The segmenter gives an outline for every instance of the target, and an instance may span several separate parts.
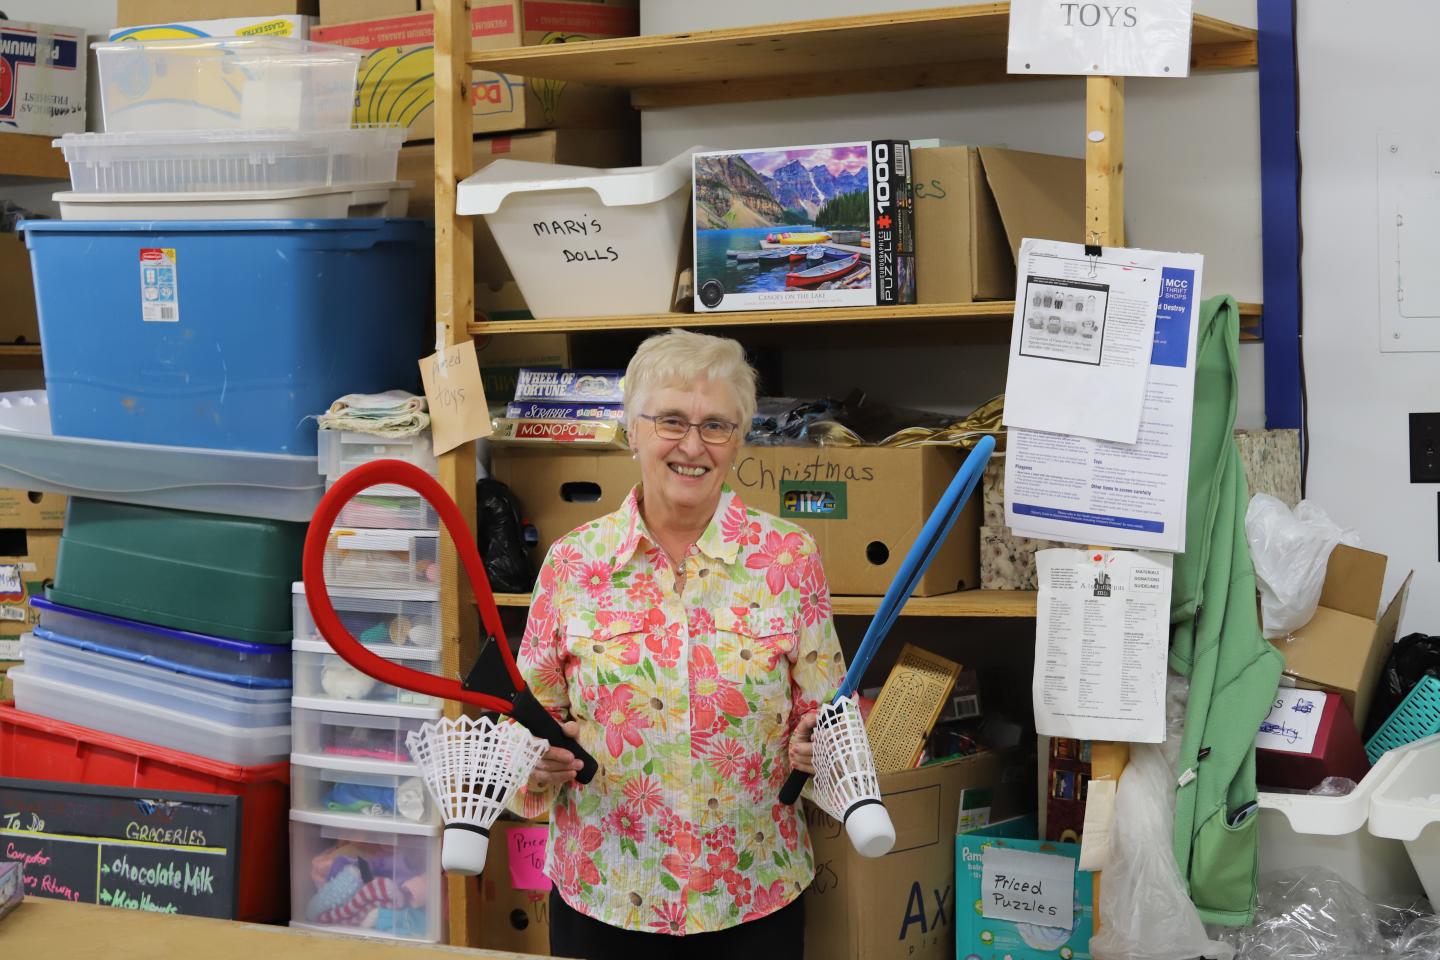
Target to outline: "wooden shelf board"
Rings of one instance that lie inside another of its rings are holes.
[[[902,616],[938,617],[1033,618],[1036,614],[1036,593],[1031,591],[971,590],[951,594],[929,597],[912,597],[902,609]],[[832,597],[832,609],[836,616],[869,616],[875,614],[881,597]],[[525,594],[496,594],[496,604],[503,607],[528,607],[531,598]]]
[[[41,348],[38,344],[34,345],[28,344],[0,344],[0,357],[41,357]]]
[[[52,146],[55,135],[20,134],[0,133],[0,177],[26,177],[59,180],[69,180],[69,169],[60,150]]]
[[[1034,79],[1006,74],[1009,3],[982,3],[927,10],[840,17],[740,28],[474,51],[469,62],[490,70],[556,80],[591,83],[630,88],[635,106],[650,107],[745,101]],[[1192,33],[1192,68],[1198,70],[1251,66],[1256,63],[1256,30],[1196,15]]]

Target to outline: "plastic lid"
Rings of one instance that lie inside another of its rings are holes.
[[[514,193],[590,189],[597,193],[605,206],[625,206],[658,202],[689,186],[691,178],[691,155],[706,148],[694,147],[657,166],[606,169],[501,159],[494,161],[462,182],[457,191],[457,212],[462,215],[494,214],[506,198]]]
[[[336,755],[317,755],[298,753],[292,753],[290,759],[291,765],[353,773],[415,777],[421,775],[418,765],[414,763],[404,763],[367,758]]]
[[[219,191],[133,193],[113,193],[66,191],[54,193],[51,198],[58,203],[84,204],[181,203],[189,204],[246,201],[270,201],[339,194],[354,196],[367,193],[385,193],[400,189],[412,189],[414,181],[395,181],[339,184],[301,188]]]
[[[231,54],[241,52],[272,57],[295,58],[320,64],[331,58],[358,63],[364,52],[354,48],[291,37],[260,36],[238,36],[187,37],[152,40],[140,40],[133,38],[115,41],[98,41],[90,43],[91,49],[103,53],[121,52],[125,53],[153,51],[176,52],[213,50],[218,54]]]
[[[291,808],[290,819],[295,822],[349,829],[377,834],[424,836],[436,837],[441,834],[443,828],[440,824],[430,825],[400,820],[380,820],[362,815],[301,810]]]
[[[327,591],[332,598],[370,600],[381,602],[438,602],[440,589],[388,588],[344,587],[330,586]],[[292,595],[305,596],[304,582],[294,582],[292,586]],[[433,533],[438,537],[438,531]]]
[[[413,646],[404,646],[389,644],[365,644],[366,649],[388,660],[401,661],[405,660],[434,662],[439,660],[440,653],[438,649]],[[306,639],[296,638],[292,643],[292,649],[299,652],[324,654],[340,656],[325,639]]]
[[[37,625],[32,634],[36,638],[80,650],[159,669],[190,677],[244,688],[278,690],[292,688],[292,682],[288,679],[257,677],[209,670],[151,655],[67,636]],[[268,653],[283,652],[283,647],[270,647]]]
[[[276,645],[235,640],[150,624],[82,609],[53,601],[47,597],[35,596],[30,599],[31,605],[43,612],[53,612],[116,627],[144,632],[169,639],[209,646],[235,653],[250,655],[272,655],[278,652]],[[82,641],[66,638],[59,641],[72,645],[81,646]],[[110,652],[97,644],[90,644],[86,649],[100,649],[104,652]]]
[[[303,144],[328,148],[368,149],[399,148],[408,130],[406,126],[387,124],[366,124],[345,128],[306,130],[274,129],[208,129],[200,130],[77,132],[67,133],[52,141],[52,146],[59,148],[111,147],[128,148],[175,146],[184,147],[211,144],[233,144],[238,147],[252,148],[258,145],[286,145]]]

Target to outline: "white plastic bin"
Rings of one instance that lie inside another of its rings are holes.
[[[355,496],[344,505],[337,517],[336,524],[340,526],[367,529],[384,529],[439,530],[439,515],[424,498],[396,485],[380,485]]]
[[[1369,827],[1371,835],[1392,841],[1401,841],[1431,903],[1440,905],[1440,735],[1435,735],[1390,751],[1382,757],[1380,763],[1402,753],[1377,789],[1372,800]]]
[[[420,942],[440,942],[445,896],[440,867],[440,826],[395,822],[386,829],[377,829],[373,819],[292,809],[290,831],[292,927],[334,933]]]
[[[459,184],[456,210],[463,215],[483,214],[530,310],[536,318],[669,312],[687,235],[693,148],[658,166],[603,169],[498,159]]]
[[[331,701],[342,709],[345,704],[357,702],[414,706],[434,708],[442,705],[438,698],[382,683],[351,667],[323,640],[293,640],[293,667],[294,697]],[[439,651],[434,649],[388,645],[375,645],[368,648],[378,655],[423,673],[436,674],[440,672]]]
[[[374,826],[381,828],[393,823],[439,824],[439,814],[416,765],[348,758],[291,754],[291,787],[292,809],[323,814],[342,813],[374,821]]]
[[[378,530],[334,527],[327,540],[324,558],[324,575],[328,586],[397,589],[439,587],[438,551],[439,532],[432,530]]]
[[[433,452],[431,437],[427,432],[414,437],[385,437],[357,432],[320,429],[318,433],[318,468],[329,485],[351,470],[366,463],[384,459],[394,459],[413,464],[433,476],[438,476],[438,464]],[[389,491],[396,488],[388,486],[370,488],[375,491]]]
[[[1384,756],[1348,796],[1334,797],[1260,792],[1260,871],[1264,873],[1297,868],[1322,867],[1339,874],[1374,902],[1399,902],[1420,892],[1421,886],[1402,843],[1374,835],[1366,826],[1378,788],[1413,744]]]
[[[257,36],[188,38],[170,40],[94,42],[100,83],[103,126],[106,131],[163,131],[229,129],[264,130],[310,130],[349,127],[352,117],[360,50],[291,38]]]
[[[53,194],[64,220],[197,220],[405,218],[412,181],[391,181],[385,183],[254,191],[167,193],[96,193],[69,191]]]
[[[339,620],[356,639],[368,646],[395,646],[435,651],[438,660],[440,621],[438,593],[436,589],[418,590],[372,591],[331,587],[328,591]],[[316,630],[305,596],[303,583],[295,583],[292,588],[293,636],[297,644],[306,641],[326,643]]]
[[[352,702],[341,705],[329,700],[296,697],[292,702],[293,712],[294,752],[314,756],[376,760],[394,763],[413,763],[406,742],[407,735],[428,721],[438,720],[442,715],[440,708],[432,708]]]
[[[300,190],[397,181],[398,154],[407,131],[402,127],[379,125],[319,131],[240,131],[212,130],[68,134],[56,141],[68,164],[73,192],[164,194],[270,190]]]
[[[286,726],[256,728],[234,726],[184,713],[135,702],[122,696],[35,675],[24,666],[10,670],[17,709],[28,712],[239,766],[262,765],[286,760],[290,752],[291,728]]]

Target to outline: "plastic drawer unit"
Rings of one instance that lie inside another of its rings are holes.
[[[294,695],[301,698],[330,701],[342,710],[347,703],[358,702],[435,708],[442,705],[439,699],[378,681],[350,666],[324,641],[296,639],[293,644]],[[439,650],[423,648],[388,646],[369,646],[370,650],[378,655],[420,672],[435,674],[440,672]]]
[[[438,660],[440,629],[439,589],[379,591],[331,587],[327,592],[343,626],[360,642],[368,646],[401,647],[435,651]],[[293,583],[293,634],[296,641],[325,642],[316,629],[306,599],[303,583]]]
[[[351,431],[320,430],[318,434],[318,467],[328,483],[333,483],[350,470],[375,460],[392,459],[410,463],[433,475],[439,474],[430,436],[424,434],[414,437],[384,437]]]
[[[314,756],[376,760],[394,763],[413,763],[406,742],[407,735],[428,721],[438,720],[442,715],[440,708],[432,708],[352,702],[340,705],[328,700],[295,697],[293,701],[294,752]]]
[[[332,529],[326,543],[324,558],[324,573],[327,585],[362,588],[390,589],[439,588],[438,531],[357,529],[336,527]]]
[[[292,809],[325,814],[342,813],[373,820],[378,829],[393,823],[439,824],[439,814],[416,765],[363,759],[292,754]]]

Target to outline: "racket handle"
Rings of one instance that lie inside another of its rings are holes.
[[[798,799],[811,775],[799,770],[793,770],[784,783],[779,794],[779,801],[786,805],[793,805]]]
[[[513,698],[513,718],[528,729],[533,735],[547,740],[552,747],[558,747],[568,750],[582,762],[582,768],[577,774],[576,779],[581,784],[588,784],[594,777],[598,768],[596,760],[574,740],[565,734],[559,722],[544,708],[527,687],[517,692]]]

